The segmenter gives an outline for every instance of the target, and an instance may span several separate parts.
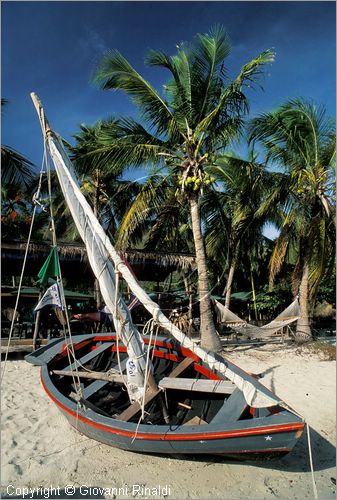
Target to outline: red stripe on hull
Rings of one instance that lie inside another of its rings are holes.
[[[207,377],[211,380],[222,380],[222,378],[210,370],[201,365],[197,364],[194,364],[194,369]]]
[[[175,351],[179,351],[183,357],[188,357],[192,359],[197,362],[201,359],[194,353],[189,349],[185,347],[181,347],[177,348],[174,344],[168,341],[152,340],[152,345],[156,347],[160,347]],[[99,336],[95,336],[91,341],[97,342],[100,341],[115,341],[117,337],[113,336],[105,337]],[[149,343],[149,339],[144,336],[144,343],[147,344]]]

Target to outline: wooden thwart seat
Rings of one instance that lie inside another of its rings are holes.
[[[227,400],[223,404],[219,410],[210,423],[212,424],[223,423],[227,421],[236,421],[240,418],[244,411],[247,406],[247,403],[241,390],[236,388]]]
[[[77,367],[86,363],[90,361],[98,355],[105,351],[112,346],[113,342],[109,342],[101,345],[91,351],[80,359],[76,360],[70,365],[69,365],[62,370],[63,371],[69,371],[73,370]]]
[[[84,388],[82,392],[83,396],[84,399],[88,399],[90,397],[95,393],[104,387],[108,382],[100,380],[95,380],[97,381],[94,381],[89,385],[85,388]]]
[[[90,397],[99,390],[103,388],[109,382],[101,380],[96,380],[86,387],[83,391],[83,398],[87,399]],[[108,371],[113,372],[111,371],[116,371],[116,373],[124,372],[124,371],[126,367],[127,359],[124,359],[121,363],[120,369],[118,365],[118,364],[115,365]]]
[[[236,387],[232,382],[223,380],[192,379],[190,378],[177,378],[165,377],[159,382],[159,387],[163,389],[168,389],[183,390],[201,392],[211,393],[226,394],[232,394]]]
[[[109,382],[124,383],[123,377],[118,373],[114,371],[110,373],[108,372],[83,371],[73,372],[75,371],[53,370],[52,373],[58,375],[81,378],[86,379],[91,379],[104,381]]]
[[[138,402],[134,402],[123,412],[118,416],[118,420],[128,421],[136,415],[141,410],[141,406]],[[184,360],[182,361],[173,369],[168,378],[173,378],[177,377],[181,374],[195,362],[190,358],[184,358]],[[156,390],[148,388],[145,399],[145,405],[152,401],[161,391],[161,389]]]

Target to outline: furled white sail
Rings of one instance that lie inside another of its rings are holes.
[[[145,363],[143,355],[144,351],[139,332],[134,328],[128,311],[123,301],[119,298],[117,312],[114,304],[115,286],[115,270],[121,273],[133,294],[140,301],[153,317],[157,324],[167,331],[178,340],[181,345],[191,350],[213,369],[217,370],[235,384],[243,393],[248,404],[256,408],[271,406],[282,403],[277,397],[254,378],[250,376],[234,364],[211,352],[207,352],[200,347],[179,330],[164,314],[159,307],[142,288],[116,251],[94,214],[79,188],[73,168],[61,141],[54,132],[48,129],[47,134],[47,141],[64,196],[83,240],[86,244],[89,260],[95,274],[99,280],[103,297],[107,305],[113,313],[118,330],[120,328],[122,338],[128,348],[129,356],[140,363],[140,367],[144,371]],[[36,103],[37,98],[32,96]],[[41,109],[39,113],[41,119]]]
[[[112,313],[115,327],[127,349],[129,357],[128,366],[132,366],[132,370],[127,370],[127,387],[131,401],[140,401],[143,395],[144,387],[144,376],[146,362],[144,352],[144,345],[142,337],[132,322],[130,312],[120,295],[116,305],[116,273],[110,255],[111,251],[108,237],[99,223],[87,201],[81,192],[71,163],[58,136],[49,136],[48,142],[51,156],[53,160],[62,191],[79,233],[86,246],[88,258],[93,271],[99,282],[102,295],[107,306]]]
[[[228,307],[215,300],[215,304],[217,311],[219,321],[238,333],[242,334],[250,338],[261,338],[271,336],[286,326],[296,321],[300,316],[300,309],[297,297],[294,301],[271,322],[261,327],[250,324],[231,311],[230,311]]]

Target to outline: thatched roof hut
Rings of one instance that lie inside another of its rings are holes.
[[[159,282],[164,280],[169,274],[175,270],[180,270],[189,271],[195,267],[195,256],[190,254],[155,252],[149,252],[142,250],[126,250],[121,253],[130,264],[137,278],[142,281],[154,281]],[[59,243],[58,248],[62,271],[68,282],[76,281],[84,279],[88,279],[92,280],[92,273],[88,262],[86,249],[84,245],[79,244]],[[12,241],[8,242],[2,242],[1,251],[2,272],[3,276],[16,276],[20,275],[22,267],[24,255],[26,248],[26,243],[18,241]],[[26,269],[25,276],[36,277],[40,269],[50,250],[50,243],[38,242],[31,242],[28,249]]]

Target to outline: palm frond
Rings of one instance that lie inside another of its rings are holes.
[[[101,60],[96,69],[92,82],[104,90],[122,90],[128,94],[141,110],[143,115],[156,129],[159,134],[167,133],[168,128],[174,128],[174,118],[167,104],[164,100],[157,92],[130,64],[117,50],[111,50]]]
[[[139,192],[134,199],[131,205],[124,215],[118,230],[116,243],[119,248],[124,249],[129,245],[133,234],[138,230],[141,229],[140,234],[142,234],[146,228],[147,222],[153,213],[157,211],[162,204],[165,197],[164,183],[163,179],[153,177],[141,186]]]
[[[213,123],[218,121],[223,112],[234,114],[239,114],[248,110],[248,104],[245,96],[242,91],[245,86],[249,86],[253,84],[258,76],[262,73],[262,68],[267,64],[273,62],[274,58],[274,52],[271,50],[264,51],[251,61],[243,66],[238,76],[225,88],[224,88],[221,96],[217,104],[211,112],[205,117],[201,121],[196,128],[195,132],[196,136],[208,129]]]
[[[271,290],[276,276],[280,271],[284,261],[287,251],[289,245],[289,241],[287,233],[283,232],[279,237],[276,242],[270,261],[269,266],[269,286]]]
[[[195,87],[199,89],[198,96],[198,109],[197,124],[207,114],[214,105],[214,100],[219,97],[219,91],[222,83],[219,72],[220,64],[222,69],[224,61],[230,53],[231,47],[229,37],[221,25],[216,25],[206,34],[199,34],[197,37],[197,43],[195,47],[195,58],[193,68],[194,69],[193,76],[197,78]]]
[[[4,184],[17,184],[24,188],[28,188],[29,184],[33,178],[34,172],[34,165],[31,161],[26,158],[21,154],[11,148],[7,146],[1,146],[1,182]]]
[[[165,151],[165,143],[148,132],[143,126],[133,119],[124,117],[126,118],[114,119],[99,123],[95,128],[94,133],[89,132],[89,140],[87,140],[87,133],[85,130],[83,142],[77,135],[78,142],[76,146],[72,148],[73,158],[77,165],[81,165],[82,171],[92,170],[96,168],[103,169],[107,172],[114,172],[116,176],[129,167],[161,162],[159,152]]]
[[[155,51],[153,50],[149,52],[145,61],[149,66],[158,66],[163,67],[169,70],[173,79],[164,85],[164,90],[167,97],[167,101],[174,114],[177,126],[181,131],[185,129],[185,118],[190,122],[192,114],[191,103],[191,88],[192,90],[191,75],[190,60],[185,49],[180,48],[175,56],[171,57],[160,51]]]

